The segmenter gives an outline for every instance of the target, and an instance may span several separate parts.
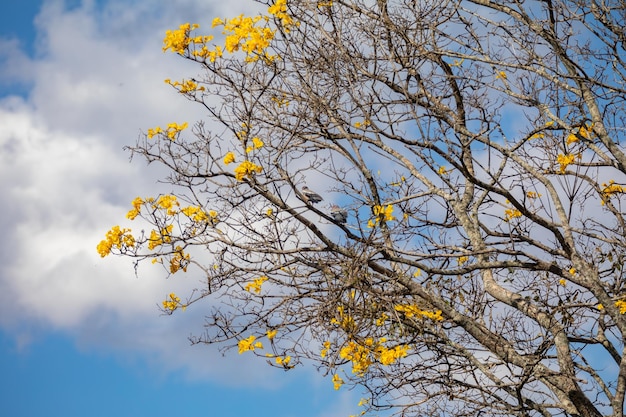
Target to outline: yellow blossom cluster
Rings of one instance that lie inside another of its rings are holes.
[[[235,154],[231,151],[232,152],[228,152],[224,157],[223,161],[225,165],[227,165],[233,162],[235,162]]]
[[[291,360],[291,356],[288,356],[288,355],[284,357],[278,356],[275,359],[277,365],[280,365],[286,368],[290,367],[288,366]]]
[[[110,254],[112,249],[116,248],[122,251],[124,251],[135,246],[135,239],[130,232],[132,231],[127,228],[121,229],[120,226],[113,226],[106,234],[104,239],[97,246],[97,250],[101,257],[104,257]]]
[[[261,173],[263,168],[251,162],[246,160],[241,163],[234,171],[237,180],[242,181],[244,177],[248,176],[249,177],[256,173]],[[264,146],[264,142],[258,137],[252,137],[252,144],[246,147],[245,152],[249,153]],[[236,157],[234,152],[230,151],[224,156],[223,161],[225,165],[227,165],[236,161]],[[244,141],[248,131],[246,126],[244,125],[245,130],[237,133],[240,140]]]
[[[443,319],[441,310],[433,311],[435,312],[420,309],[419,307],[413,304],[399,304],[394,307],[395,310],[402,313],[408,318],[417,317],[422,317],[430,319],[436,321],[442,321]]]
[[[176,140],[181,131],[188,127],[188,122],[184,122],[183,124],[173,123],[168,124],[166,129],[164,130],[159,126],[152,128],[148,129],[147,136],[150,139],[160,134],[163,134],[173,141]]]
[[[529,140],[537,139],[541,139],[545,137],[545,134],[541,132],[538,132],[529,137]]]
[[[287,100],[286,96],[283,92],[282,97],[282,98],[275,97],[277,96],[272,96],[271,99],[274,102],[279,106],[277,107],[281,107],[289,105],[289,100]]]
[[[242,181],[246,177],[252,177],[256,173],[262,173],[262,167],[255,164],[250,161],[244,161],[234,170],[235,174],[236,181]]]
[[[167,30],[164,40],[164,44],[163,51],[171,50],[173,52],[184,56],[188,51],[190,56],[198,58],[208,59],[213,63],[217,58],[222,56],[222,49],[219,45],[211,49],[207,46],[210,41],[213,40],[213,36],[195,36],[191,37],[191,32],[200,26],[197,24],[184,23],[176,30]]]
[[[344,306],[337,306],[338,317],[331,318],[330,323],[339,326],[347,332],[351,332],[355,329],[356,325],[354,319],[350,314],[346,313]]]
[[[179,207],[180,205],[178,201],[176,196],[167,194],[169,195],[163,195],[158,198],[155,203],[153,207],[166,210],[168,215],[173,215],[177,213],[175,207]]]
[[[606,200],[607,199],[617,194],[620,194],[626,192],[625,187],[619,184],[616,184],[614,180],[610,180],[608,184],[603,182],[602,187],[603,187],[602,192],[602,199],[601,204],[604,205]]]
[[[381,327],[379,326],[383,326],[385,322],[389,319],[389,316],[384,312],[382,313],[381,313],[380,317],[377,318],[375,322],[376,326]]]
[[[252,351],[258,348],[262,350],[263,346],[261,342],[255,342],[256,338],[254,335],[252,335],[246,339],[243,339],[238,342],[239,355],[247,351]]]
[[[153,250],[159,246],[165,243],[171,243],[172,238],[171,237],[171,233],[173,229],[173,225],[169,225],[165,227],[160,229],[160,231],[152,230],[148,240],[148,249]]]
[[[358,128],[367,127],[371,125],[371,124],[370,120],[366,119],[365,121],[361,122],[356,122],[354,123],[354,127],[358,129]]]
[[[252,145],[247,147],[246,149],[246,153],[249,153],[256,149],[263,147],[264,143],[262,140],[257,137],[253,137],[255,138],[252,138]]]
[[[175,53],[184,54],[192,40],[190,37],[190,32],[198,28],[200,26],[197,24],[184,23],[186,24],[181,24],[177,30],[167,30],[166,35],[163,42],[164,42],[163,51],[167,51],[168,49]]]
[[[284,29],[287,33],[289,32],[291,27],[298,26],[298,22],[294,22],[293,18],[287,13],[287,0],[277,0],[273,5],[268,8],[268,13],[279,19]]]
[[[197,206],[187,206],[179,211],[192,220],[196,222],[205,222],[216,223],[218,214],[215,210],[210,210],[207,214],[201,207]]]
[[[164,309],[169,311],[171,312],[175,310],[179,307],[182,307],[183,310],[186,309],[186,306],[182,304],[180,298],[174,293],[170,293],[168,297],[162,303]]]
[[[337,374],[334,374],[332,380],[332,381],[334,385],[334,389],[336,390],[340,389],[340,388],[344,383],[343,379]]]
[[[458,265],[462,265],[468,262],[469,261],[469,257],[467,256],[461,256],[457,258],[457,261]]]
[[[198,86],[197,82],[193,80],[183,80],[182,82],[174,81],[173,82],[169,79],[165,79],[165,83],[170,85],[175,88],[182,94],[192,93],[196,91],[205,91],[205,87],[201,86]]]
[[[522,214],[520,210],[513,208],[508,208],[510,209],[505,209],[505,219],[503,219],[507,222],[514,218],[517,218],[522,216]]]
[[[269,279],[265,276],[261,276],[261,277],[255,279],[251,282],[247,283],[245,287],[245,290],[251,292],[255,292],[256,294],[260,294],[263,283]]]
[[[593,125],[593,124],[589,125],[586,125],[580,126],[577,132],[571,133],[567,136],[566,141],[567,144],[576,143],[579,139],[581,137],[585,139],[590,139],[592,133]]]
[[[578,153],[579,154],[559,154],[557,157],[557,162],[559,165],[559,173],[563,174],[568,166],[572,164],[577,159],[581,160],[580,159],[582,158],[582,154]]]
[[[626,314],[626,300],[618,300],[613,304],[620,309],[620,314]]]
[[[275,31],[266,26],[261,26],[257,25],[261,20],[264,24],[268,19],[261,16],[251,17],[245,17],[241,15],[235,18],[227,20],[223,20],[219,18],[214,19],[212,26],[223,26],[223,34],[226,35],[224,48],[227,52],[232,53],[240,50],[246,53],[246,61],[251,62],[255,61],[262,57],[270,61],[274,58],[266,52],[275,33]]]
[[[385,207],[379,205],[375,205],[372,209],[373,214],[375,218],[368,221],[368,227],[372,228],[382,222],[391,221],[395,220],[395,218],[392,213],[393,213],[393,206],[390,204]]]
[[[186,272],[190,261],[190,254],[184,252],[181,246],[176,246],[175,252],[170,260],[170,272],[173,274],[179,271],[179,270],[183,270],[183,272]]]
[[[175,53],[198,59],[214,62],[223,56],[223,51],[230,53],[241,51],[246,52],[246,62],[252,62],[262,59],[268,63],[276,57],[268,54],[267,50],[277,31],[267,26],[270,16],[245,17],[241,15],[231,19],[214,18],[211,27],[222,26],[225,37],[224,46],[216,45],[209,46],[209,42],[213,40],[213,36],[192,36],[192,31],[199,28],[198,24],[187,23],[180,25],[178,29],[166,31],[163,48],[164,52],[170,50]],[[278,19],[285,32],[289,32],[290,28],[297,25],[287,11],[287,0],[279,0],[268,8],[268,14]],[[191,88],[187,91],[196,91]]]
[[[133,208],[127,213],[126,217],[131,220],[134,220],[140,213],[141,207],[145,202],[141,197],[137,197],[133,200],[132,204]]]
[[[339,357],[352,362],[352,372],[360,376],[364,375],[372,364],[377,361],[383,365],[390,365],[396,362],[400,359],[406,357],[409,349],[409,345],[398,345],[388,349],[384,344],[388,340],[385,338],[381,338],[377,341],[370,337],[365,339],[361,344],[354,341],[350,341],[339,350]]]
[[[529,191],[526,193],[526,197],[530,199],[536,199],[541,197],[543,195],[534,191]]]
[[[328,352],[330,349],[331,345],[330,341],[325,341],[323,344],[323,348],[320,353],[320,355],[323,359],[324,358],[327,356]]]
[[[154,215],[155,209],[165,211],[166,216],[175,216],[181,213],[194,222],[201,223],[208,223],[214,226],[218,221],[218,213],[213,210],[206,212],[202,207],[193,205],[185,207],[179,210],[180,205],[176,195],[160,195],[157,199],[151,197],[144,199],[140,197],[136,197],[132,202],[132,208],[126,215],[128,219],[133,220],[140,214],[143,205],[149,205],[152,209],[150,213]],[[172,243],[173,224],[170,224],[157,230],[152,230],[148,239],[148,249],[152,250],[165,243]],[[115,246],[120,247],[116,239],[118,239],[116,234],[125,233],[124,237],[124,241],[127,247],[131,246],[129,243],[135,244],[133,237],[129,233],[129,228],[121,232],[118,227],[108,233],[107,239],[97,246],[99,253],[110,252],[110,247]],[[190,258],[177,249],[170,263],[170,271],[175,272],[182,268],[184,271]]]

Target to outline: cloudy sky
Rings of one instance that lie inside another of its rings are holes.
[[[0,269],[0,367],[4,381],[0,396],[3,413],[12,416],[169,416],[176,413],[188,416],[327,417],[357,415],[360,392],[334,391],[331,380],[303,366],[286,373],[249,356],[231,352],[224,356],[212,347],[190,346],[186,338],[202,329],[202,313],[189,311],[168,317],[160,315],[158,303],[184,283],[145,268],[137,278],[128,259],[100,258],[94,248],[109,228],[123,220],[133,198],[168,191],[156,182],[161,173],[137,159],[132,164],[122,146],[133,144],[142,130],[175,121],[192,123],[204,117],[199,108],[184,100],[162,81],[166,78],[179,79],[195,75],[198,68],[160,50],[164,31],[190,21],[208,28],[213,17],[255,13],[257,6],[250,0],[174,0],[160,3],[152,0],[32,0],[0,4],[0,183],[3,205],[0,221],[3,232]]]

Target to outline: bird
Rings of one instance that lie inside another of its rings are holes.
[[[321,202],[323,199],[320,195],[315,192],[311,190],[306,186],[302,186],[302,193],[305,197],[305,201],[310,203],[313,204]]]
[[[346,223],[347,221],[348,216],[348,212],[344,209],[335,204],[333,204],[330,211],[331,215],[331,216],[336,222],[341,223]]]

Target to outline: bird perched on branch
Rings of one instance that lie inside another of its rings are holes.
[[[348,216],[348,212],[344,209],[335,204],[332,204],[330,212],[331,216],[336,222],[341,223],[346,223],[347,221]]]
[[[306,186],[302,186],[302,193],[305,198],[305,202],[307,202],[313,204],[321,202],[323,199],[320,195],[315,192],[311,190]]]

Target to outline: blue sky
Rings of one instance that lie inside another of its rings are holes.
[[[200,110],[176,95],[162,80],[193,76],[196,68],[170,54],[160,52],[164,31],[191,20],[207,28],[214,16],[234,16],[258,7],[252,1],[178,0],[167,2],[144,0],[52,1],[3,2],[0,8],[0,185],[4,203],[0,224],[5,235],[0,252],[0,367],[4,381],[0,394],[3,413],[14,417],[45,416],[168,416],[176,413],[188,416],[328,417],[358,414],[359,392],[333,389],[332,382],[308,366],[285,373],[249,356],[230,352],[224,356],[213,347],[188,345],[187,337],[202,330],[202,312],[189,311],[169,317],[161,316],[157,306],[169,292],[188,289],[198,277],[165,280],[158,270],[142,269],[137,278],[128,259],[100,259],[94,247],[108,229],[122,220],[134,196],[155,195],[163,189],[156,183],[162,172],[137,160],[130,164],[122,146],[132,144],[142,130],[185,117],[191,123],[204,117]]]

